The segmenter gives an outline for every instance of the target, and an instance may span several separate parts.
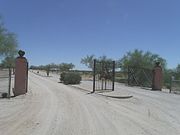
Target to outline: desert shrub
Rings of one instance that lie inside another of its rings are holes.
[[[66,73],[64,72],[63,71],[60,75],[60,82],[64,82],[64,80]]]
[[[70,72],[72,73],[68,72],[70,73],[62,73],[61,76],[61,80],[64,84],[68,85],[69,84],[79,84],[81,80],[81,77],[79,73],[74,73]]]

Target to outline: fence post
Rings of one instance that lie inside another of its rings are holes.
[[[28,63],[27,59],[24,56],[25,52],[21,50],[18,52],[19,56],[19,57],[16,58],[15,69],[15,73],[14,88],[14,92],[13,90],[14,96],[16,96],[27,93],[28,81],[27,83],[28,79]]]
[[[100,65],[101,65],[100,69],[101,67],[101,74],[100,72],[101,80],[101,90],[105,89],[103,88],[104,82],[103,78],[104,80],[104,62],[102,60]]]
[[[174,80],[174,76],[171,76],[170,81],[170,89],[169,93],[171,93],[172,89],[172,83]]]
[[[26,94],[28,90],[28,73],[29,67],[29,63],[27,61],[27,65],[26,76],[26,85],[25,83],[26,87]]]
[[[128,83],[127,81],[128,85],[129,87],[130,81],[130,70],[128,65]]]
[[[170,83],[170,89],[169,93],[171,93],[172,87],[172,78],[171,76]]]
[[[96,74],[95,76],[96,72],[96,59],[94,59],[93,68],[93,94],[95,91],[95,83],[96,79],[95,81]]]
[[[113,80],[112,87],[112,91],[114,91],[115,78],[115,61],[113,61],[113,78],[112,82]]]
[[[152,90],[162,90],[162,78],[163,80],[162,75],[162,67],[160,66],[160,62],[156,62],[156,64],[153,70],[153,74],[152,85]]]
[[[12,97],[11,96],[10,89],[11,91],[11,68],[9,68],[9,80],[8,93],[8,98]]]

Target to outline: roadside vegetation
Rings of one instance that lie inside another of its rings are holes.
[[[79,73],[75,72],[64,72],[62,73],[61,74],[60,81],[63,83],[67,85],[70,84],[80,84],[82,78],[81,77]]]
[[[2,20],[2,17],[0,17],[0,66],[3,67],[14,67],[15,62],[15,58],[17,54],[18,44],[17,39],[15,34],[11,32],[6,28],[5,27]]]
[[[170,88],[170,84],[172,76],[174,76],[174,79],[180,79],[180,64],[174,69],[168,69],[166,60],[157,54],[154,54],[150,52],[149,51],[145,52],[141,50],[135,49],[135,50],[127,52],[123,57],[118,60],[116,60],[116,74],[115,81],[123,83],[126,83],[127,81],[127,71],[129,66],[132,67],[142,68],[152,70],[155,65],[155,64],[157,61],[161,63],[161,66],[163,70],[163,83],[164,87],[169,88]],[[93,60],[96,59],[99,61],[105,61],[107,62],[113,60],[104,56],[102,56],[98,58],[95,57],[95,55],[87,55],[87,56],[81,59],[81,63],[85,65],[90,69],[92,70],[93,68]]]
[[[136,49],[135,50],[127,52],[123,57],[117,60],[116,61],[116,66],[115,64],[116,72],[115,81],[117,82],[126,83],[127,81],[127,72],[128,66],[149,69],[153,69],[154,66],[157,61],[161,63],[161,66],[163,70],[163,86],[167,88],[170,88],[170,82],[173,75],[176,80],[180,79],[180,64],[174,69],[168,69],[166,60],[157,54],[152,53],[148,51],[146,52]],[[62,82],[66,82],[68,81],[64,81],[65,77],[65,75],[67,75],[66,80],[72,81],[75,78],[80,78],[76,80],[82,80],[80,79],[87,80],[92,80],[92,74],[94,58],[98,61],[109,63],[111,63],[112,59],[105,56],[96,57],[95,55],[87,55],[81,59],[81,64],[84,64],[90,70],[81,71],[83,70],[73,70],[75,67],[75,65],[71,63],[66,63],[56,64],[52,63],[47,65],[33,66],[33,65],[29,68],[39,70],[44,70],[48,73],[46,74],[49,75],[49,72],[56,72],[60,74],[60,81]],[[80,81],[75,82],[80,84]],[[99,67],[97,66],[97,68],[101,68]]]
[[[70,84],[79,84],[81,81],[81,74],[77,71],[72,69],[76,68],[75,67],[75,65],[71,63],[65,63],[57,64],[51,63],[51,64],[36,66],[30,66],[30,69],[37,70],[37,72],[39,72],[38,70],[42,70],[46,72],[48,77],[49,75],[50,77],[50,72],[53,73],[51,72],[55,72],[59,74],[60,76],[60,82],[61,82],[67,85]]]

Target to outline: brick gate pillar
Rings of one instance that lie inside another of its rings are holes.
[[[14,91],[13,89],[14,96],[16,96],[27,93],[28,81],[28,63],[26,58],[24,57],[23,57],[25,53],[25,52],[21,50],[18,52],[19,56],[19,57],[16,58],[15,67],[15,78]]]
[[[162,84],[163,78],[162,71],[162,67],[160,66],[160,62],[156,62],[156,64],[153,70],[153,75],[152,86],[152,90],[162,90]]]

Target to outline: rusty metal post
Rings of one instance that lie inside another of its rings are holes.
[[[156,65],[153,70],[153,75],[152,86],[152,90],[162,90],[162,82],[163,78],[162,73],[162,67],[160,66],[160,62],[156,62]]]
[[[14,91],[13,89],[14,96],[16,96],[27,93],[28,77],[28,63],[26,58],[22,56],[26,53],[25,52],[20,50],[19,52],[18,52],[20,56],[16,58],[15,69],[15,76]]]

